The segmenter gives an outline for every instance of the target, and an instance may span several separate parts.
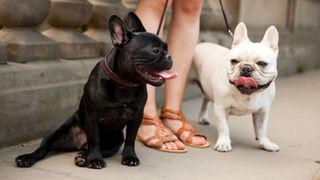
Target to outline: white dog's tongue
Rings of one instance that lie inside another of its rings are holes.
[[[246,88],[257,88],[258,85],[257,84],[255,80],[249,77],[240,77],[238,78],[237,78],[235,82],[235,86],[244,86]]]
[[[170,73],[166,71],[162,71],[157,73],[156,74],[160,76],[164,79],[168,80],[173,79],[177,77],[177,73]]]

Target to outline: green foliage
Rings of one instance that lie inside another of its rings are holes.
[[[305,72],[306,70],[306,66],[304,64],[300,63],[299,63],[297,67],[297,73],[301,74]]]
[[[88,26],[86,25],[82,25],[80,28],[80,29],[82,32],[86,32],[88,30]]]

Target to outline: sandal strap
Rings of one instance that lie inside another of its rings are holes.
[[[160,120],[157,116],[153,116],[153,117],[149,115],[144,114],[143,116],[143,120],[142,120],[141,124],[146,125],[153,125],[157,126],[160,125],[161,127],[162,123],[161,125]]]
[[[162,107],[161,111],[161,115],[160,118],[163,118],[161,117],[165,118],[172,119],[176,120],[185,121],[185,118],[182,112],[183,111],[178,111],[167,108]]]
[[[197,136],[203,137],[203,138],[207,139],[207,137],[201,134],[200,134],[187,123],[186,118],[182,112],[183,111],[178,111],[167,108],[162,107],[161,114],[160,118],[162,119],[164,118],[167,120],[177,120],[182,122],[182,127],[178,129],[176,133],[175,134],[179,137],[183,132],[188,131],[189,133],[189,134],[185,141],[188,143],[192,143],[192,137]]]
[[[177,120],[182,122],[182,127],[178,129],[176,133],[175,134],[179,137],[185,131],[189,131],[190,133],[195,130],[186,122],[186,118],[182,112],[183,111],[178,111],[167,108],[162,107],[161,114],[160,118],[162,119],[164,118],[168,120]]]
[[[154,135],[142,141],[147,145],[152,146],[158,147],[156,148],[161,148],[162,145],[167,142],[177,141],[178,140],[176,136],[173,133],[173,132],[168,129],[162,124],[160,119],[156,116],[153,117],[149,115],[144,114],[143,119],[141,124],[148,125],[153,125],[156,127],[156,131]],[[164,136],[160,133],[164,131],[165,131],[166,135]],[[152,143],[150,142],[154,140],[156,140],[157,141]]]
[[[158,148],[161,148],[162,145],[167,142],[173,142],[179,140],[176,137],[171,135],[172,136],[159,136],[153,135],[155,136],[152,136],[148,138],[144,141],[145,143],[146,144],[150,146],[154,146]],[[152,142],[152,143],[150,142],[154,140],[156,142]]]

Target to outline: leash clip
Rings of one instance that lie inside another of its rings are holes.
[[[228,31],[229,35],[233,38],[231,39],[234,39],[234,36],[231,30],[229,28]]]
[[[220,4],[224,19],[226,27],[226,30],[232,38],[233,40],[233,34],[229,25],[225,12],[225,9],[224,11],[222,0],[219,0]]]

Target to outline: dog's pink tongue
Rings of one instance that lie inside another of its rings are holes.
[[[255,80],[249,77],[238,77],[240,78],[236,79],[235,84],[235,86],[244,86],[246,88],[257,88],[257,84]]]
[[[170,73],[166,71],[160,71],[162,72],[158,72],[157,75],[161,76],[162,78],[168,80],[173,79],[177,77],[177,73]]]

